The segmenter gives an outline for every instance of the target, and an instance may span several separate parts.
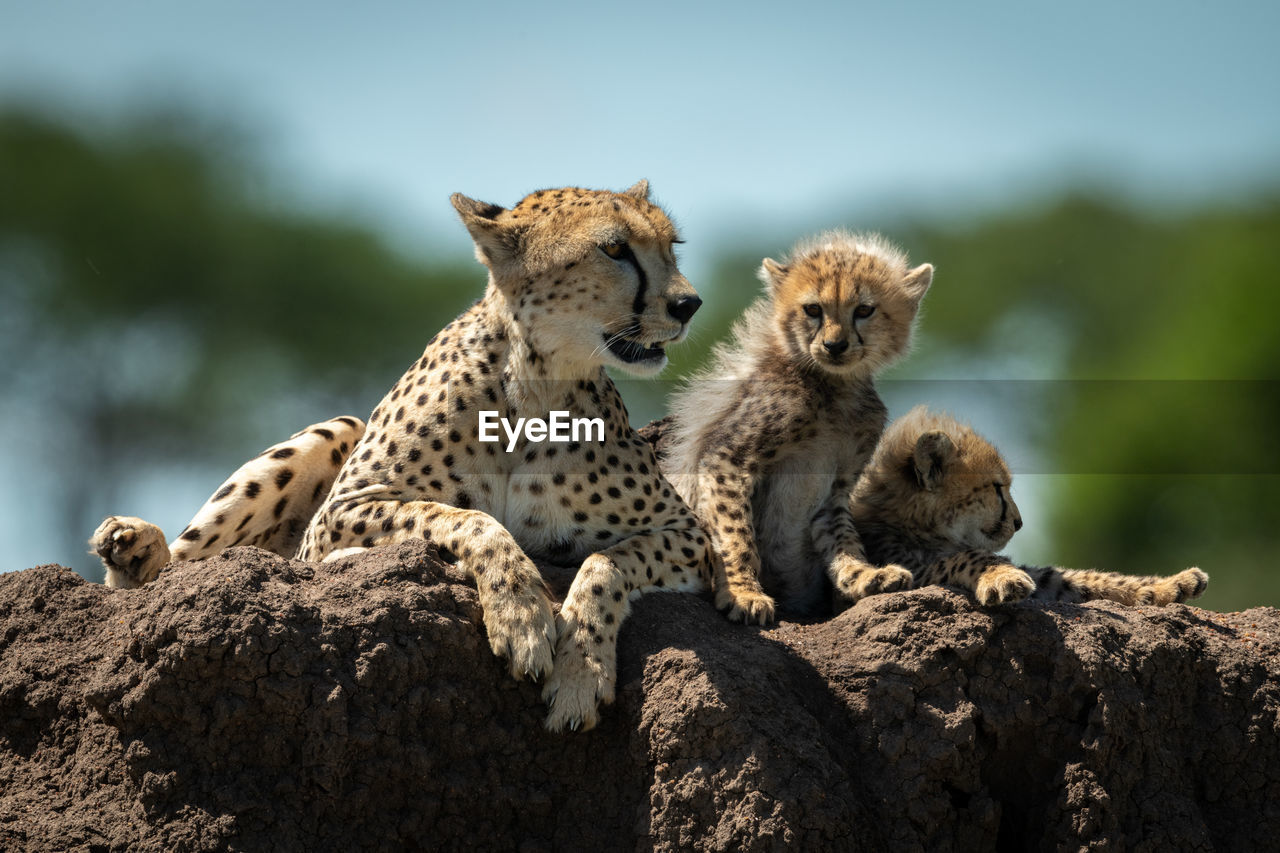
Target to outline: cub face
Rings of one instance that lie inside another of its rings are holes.
[[[678,268],[672,245],[681,241],[668,216],[649,200],[646,180],[621,193],[570,188],[534,192],[509,210],[455,194],[451,200],[473,238],[479,260],[490,269],[494,283],[535,348],[559,370],[576,373],[610,364],[639,375],[655,375],[667,365],[666,345],[685,339],[691,318],[702,302]]]
[[[932,280],[933,267],[927,264],[908,270],[905,255],[880,237],[832,232],[796,247],[786,264],[765,258],[759,274],[773,295],[775,323],[785,347],[801,364],[812,365],[834,375],[870,376],[907,352],[918,307]]]
[[[1011,473],[996,448],[966,425],[918,407],[889,426],[856,488],[853,507],[855,519],[878,521],[911,533],[920,539],[956,550],[1000,551],[1022,525],[1021,515],[1010,493]]]

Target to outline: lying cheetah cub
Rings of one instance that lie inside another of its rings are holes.
[[[171,556],[199,560],[238,542],[258,545],[314,562],[414,538],[426,538],[454,557],[475,581],[491,646],[516,676],[546,677],[547,728],[590,728],[597,721],[599,703],[613,700],[617,634],[632,597],[648,589],[703,589],[706,541],[691,512],[660,474],[653,451],[635,432],[606,366],[652,376],[666,365],[665,345],[682,340],[701,301],[679,269],[672,249],[678,234],[642,181],[623,193],[569,188],[534,192],[510,210],[455,194],[452,200],[490,276],[483,298],[433,337],[364,423],[344,418],[308,429],[243,466],[211,499],[169,550],[159,529],[135,518],[109,518],[91,539],[115,586],[137,586],[154,578]],[[543,580],[531,558],[581,566],[556,617]],[[599,423],[576,439],[559,441],[546,430],[557,414]],[[509,436],[492,435],[497,420],[507,425],[538,421],[542,430],[515,428]]]
[[[848,603],[868,594],[909,587],[912,575],[900,566],[874,567],[867,563],[848,508],[852,486],[874,449],[887,420],[887,411],[873,385],[875,374],[907,351],[919,305],[931,283],[933,268],[927,264],[910,269],[905,255],[879,236],[832,232],[798,244],[785,264],[766,258],[759,272],[767,294],[750,307],[733,331],[732,342],[718,350],[712,367],[685,385],[672,399],[674,423],[664,447],[663,469],[682,497],[693,507],[712,540],[712,560],[716,602],[732,619],[767,624],[775,618],[775,599],[788,610],[813,614],[827,603],[827,577]]]
[[[997,553],[1023,524],[1009,490],[1012,476],[998,451],[970,428],[919,406],[890,425],[855,489],[852,511],[869,560],[876,564],[901,564],[913,572],[915,585],[948,584],[968,589],[984,605],[1013,602],[1027,597],[1076,602],[1103,598],[1125,604],[1170,604],[1199,596],[1207,586],[1208,575],[1194,567],[1169,577],[1140,577],[1107,572],[1044,567],[1018,567]]]

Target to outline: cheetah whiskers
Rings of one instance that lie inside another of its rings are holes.
[[[797,365],[802,375],[806,378],[818,373],[821,369],[815,357],[806,351],[801,357]]]
[[[595,348],[592,353],[593,358],[604,354],[610,346],[629,337],[642,331],[638,325],[633,323],[633,324],[612,335],[608,338],[600,345]]]

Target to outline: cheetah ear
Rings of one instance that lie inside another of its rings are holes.
[[[902,282],[903,289],[907,296],[915,302],[922,300],[930,286],[934,271],[932,265],[925,263],[913,269],[908,272]]]
[[[649,199],[649,183],[646,179],[642,179],[626,190],[622,193],[646,201]]]
[[[789,271],[789,267],[781,264],[769,258],[765,258],[762,263],[758,276],[771,290],[775,290],[779,287]]]
[[[520,252],[523,227],[499,220],[499,216],[506,211],[501,206],[475,200],[460,193],[455,193],[449,198],[475,243],[477,258],[489,268],[512,261]]]
[[[916,443],[913,456],[915,478],[919,485],[926,490],[931,490],[937,487],[944,478],[946,468],[955,455],[955,446],[948,435],[937,430],[923,433]]]

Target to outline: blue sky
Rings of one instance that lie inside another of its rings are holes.
[[[270,188],[292,203],[358,211],[408,251],[469,253],[469,242],[446,200],[454,190],[507,205],[534,188],[567,184],[622,188],[645,176],[684,230],[683,267],[696,284],[731,239],[768,253],[783,251],[800,232],[833,225],[888,229],[896,216],[935,212],[962,220],[973,212],[1089,181],[1158,204],[1240,196],[1280,185],[1280,4],[1273,2],[884,3],[527,3],[260,2],[0,1],[0,101],[27,102],[106,126],[128,111],[163,101],[246,130],[268,167]],[[5,569],[78,557],[40,550],[41,532],[53,529],[38,457],[19,442],[0,457],[0,481],[23,482],[29,513],[0,513]],[[173,472],[140,472],[129,509],[176,531],[226,472],[198,471],[175,482]]]
[[[272,3],[28,2],[0,1],[0,94],[110,117],[126,105],[161,99],[187,104],[258,131],[283,193],[301,201],[359,207],[407,246],[467,248],[446,199],[454,190],[507,205],[536,187],[569,184],[620,188],[645,175],[688,232],[690,263],[699,264],[698,242],[708,246],[745,226],[806,228],[831,210],[873,222],[882,214],[941,208],[953,212],[1067,184],[1085,174],[1156,199],[1236,193],[1280,172],[1280,55],[1272,42],[1280,26],[1280,4],[1187,2],[981,3],[513,3]]]

